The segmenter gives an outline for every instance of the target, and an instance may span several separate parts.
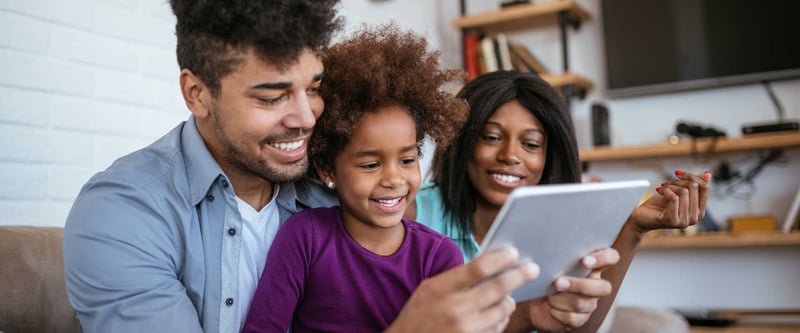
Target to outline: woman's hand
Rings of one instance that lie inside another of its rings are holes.
[[[592,269],[588,278],[560,277],[555,282],[555,287],[559,292],[547,297],[519,304],[519,308],[527,308],[530,324],[539,331],[554,332],[563,332],[575,328],[583,326],[597,307],[598,298],[609,295],[612,290],[611,284],[601,278],[601,273],[616,264],[620,258],[618,252],[610,247],[588,255],[581,260],[586,269]]]
[[[712,175],[708,171],[700,175],[696,175],[679,170],[675,172],[677,179],[663,184],[656,190],[659,194],[653,196],[634,210],[631,217],[640,233],[645,233],[650,230],[684,228],[695,224],[705,216],[705,209],[709,194],[709,185]]]

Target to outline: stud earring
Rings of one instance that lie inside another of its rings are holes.
[[[331,189],[333,189],[335,186],[334,182],[331,180],[330,179],[327,183],[327,186]]]

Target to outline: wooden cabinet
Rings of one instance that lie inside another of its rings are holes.
[[[452,25],[465,31],[473,31],[487,35],[494,35],[498,33],[519,31],[556,26],[560,28],[563,63],[563,71],[559,73],[553,73],[541,74],[542,78],[556,88],[561,90],[568,99],[574,96],[583,97],[585,93],[593,88],[593,83],[588,79],[570,71],[568,57],[568,26],[577,29],[581,22],[590,18],[588,12],[572,0],[560,0],[561,1],[523,4],[493,11],[458,17],[452,21]],[[461,12],[465,12],[463,0]]]

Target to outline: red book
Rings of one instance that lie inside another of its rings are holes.
[[[465,69],[468,75],[467,80],[468,82],[476,78],[479,74],[478,64],[477,59],[477,46],[478,40],[477,36],[471,33],[465,33],[463,40],[464,45],[463,49],[464,53]]]

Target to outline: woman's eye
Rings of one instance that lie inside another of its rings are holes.
[[[307,88],[307,93],[311,95],[315,95],[319,93],[320,87],[318,86],[316,87],[312,87],[308,89]]]
[[[542,146],[536,142],[523,142],[523,146],[528,149],[531,150],[537,149],[538,148]]]
[[[495,142],[500,140],[500,137],[496,135],[482,135],[482,139],[488,142]]]

